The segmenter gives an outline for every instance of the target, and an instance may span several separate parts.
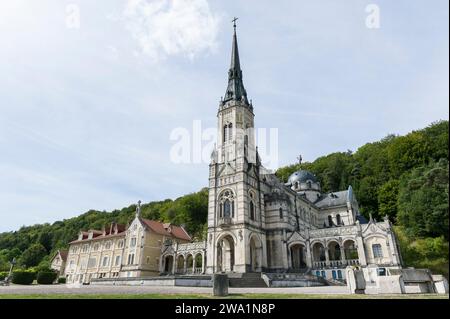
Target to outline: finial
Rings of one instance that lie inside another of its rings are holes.
[[[236,21],[239,19],[236,17],[235,16],[232,20],[234,29],[236,29]]]
[[[302,163],[302,158],[301,153],[297,158],[297,159],[299,163],[300,166]]]

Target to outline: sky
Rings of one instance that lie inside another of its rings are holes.
[[[15,0],[0,3],[0,231],[12,231],[24,225],[56,221],[76,216],[90,209],[107,210],[119,209],[141,200],[145,202],[178,197],[207,186],[208,162],[176,163],[170,155],[175,142],[170,136],[178,127],[194,134],[194,121],[201,121],[202,128],[215,128],[218,105],[226,88],[233,30],[231,20],[236,15],[240,56],[246,90],[253,103],[256,127],[278,129],[278,162],[276,167],[294,163],[299,153],[306,162],[336,151],[356,150],[365,143],[378,140],[389,134],[405,134],[441,119],[448,119],[449,85],[448,0],[370,0],[304,0],[300,1],[236,0],[45,0],[35,1]]]

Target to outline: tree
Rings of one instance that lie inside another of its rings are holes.
[[[393,179],[386,183],[381,186],[378,191],[378,202],[379,216],[387,216],[392,220],[390,221],[395,221],[397,214],[397,206],[398,192],[399,180]]]
[[[27,268],[35,266],[37,266],[41,261],[47,254],[47,252],[44,246],[40,244],[33,244],[28,248],[24,251],[20,257],[19,263],[25,267]]]
[[[413,170],[409,174],[405,174],[399,183],[398,216],[399,225],[404,226],[409,235],[422,237],[429,236],[433,237],[444,236],[448,241],[449,229],[448,213],[449,211],[448,199],[449,191],[448,176],[449,178],[448,160],[442,159],[437,163],[433,163],[428,166],[420,167]]]

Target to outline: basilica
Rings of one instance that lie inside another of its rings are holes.
[[[209,167],[209,187],[208,230],[206,246],[206,273],[225,272],[265,272],[269,273],[308,272],[333,279],[343,279],[344,273],[342,269],[349,265],[359,266],[365,268],[370,265],[377,266],[399,268],[401,264],[399,249],[390,221],[386,219],[380,222],[365,219],[359,212],[357,199],[350,184],[346,190],[323,194],[318,178],[309,171],[301,170],[293,173],[285,183],[262,166],[253,134],[255,108],[249,100],[243,82],[243,75],[240,64],[236,27],[234,27],[230,68],[228,72],[228,84],[224,95],[219,104],[217,115],[217,141]],[[167,254],[172,254],[173,258],[180,258],[175,249],[169,249]]]
[[[209,277],[214,273],[270,275],[296,274],[313,276],[331,281],[345,281],[345,268],[350,266],[362,269],[367,280],[371,280],[382,271],[401,268],[402,262],[397,241],[390,222],[387,218],[382,221],[364,218],[360,213],[357,200],[350,184],[346,190],[327,193],[322,192],[320,182],[314,174],[305,170],[294,172],[287,181],[282,181],[270,171],[264,168],[255,142],[254,126],[254,116],[257,109],[249,99],[243,81],[243,74],[240,63],[236,30],[234,26],[230,67],[228,71],[228,85],[217,109],[217,144],[211,155],[208,184],[209,192],[207,235],[205,241],[193,242],[183,227],[146,220],[140,217],[139,206],[134,221],[127,227],[118,224],[99,231],[81,232],[79,238],[72,243],[67,257],[66,272],[70,282],[85,282],[95,278],[129,278],[194,275]]]

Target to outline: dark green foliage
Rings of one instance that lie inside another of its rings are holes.
[[[53,284],[55,281],[57,277],[57,273],[53,271],[39,271],[37,274],[37,283],[40,284]]]
[[[12,279],[12,283],[16,284],[29,285],[33,283],[33,282],[36,278],[36,272],[32,271],[17,270],[13,272]]]
[[[396,220],[397,211],[398,207],[397,203],[398,199],[398,194],[399,180],[392,179],[381,186],[378,191],[378,197],[379,215],[383,217],[388,216],[392,222]]]
[[[33,244],[23,252],[19,260],[19,263],[25,267],[28,268],[33,266],[37,266],[41,261],[47,254],[45,247],[38,243],[37,244]]]
[[[420,237],[434,237],[443,236],[447,241],[449,234],[449,206],[448,202],[449,188],[448,180],[449,176],[448,160],[442,159],[437,163],[433,163],[427,166],[415,168],[409,173],[404,175],[400,182],[398,204],[399,208],[398,215],[399,224],[405,227],[408,235]]]
[[[59,283],[57,284],[65,284],[66,282],[66,278],[64,277],[59,277],[57,282]]]

